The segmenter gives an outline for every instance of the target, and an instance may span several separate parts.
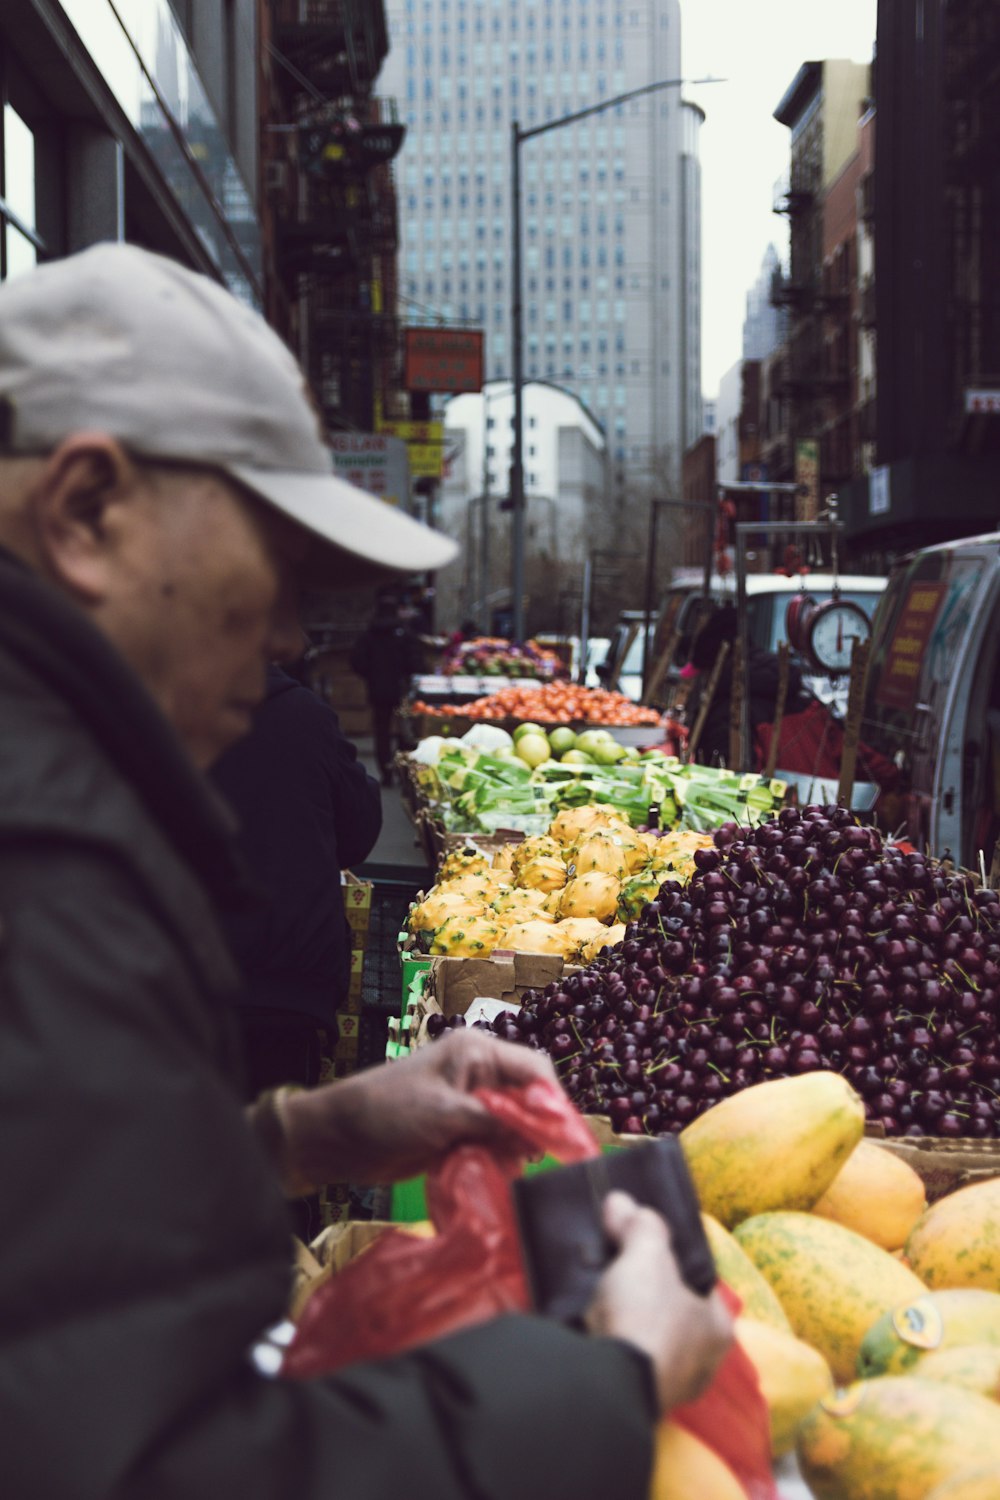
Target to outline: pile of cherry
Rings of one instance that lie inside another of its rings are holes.
[[[868,1116],[889,1134],[1000,1137],[1000,1046],[997,1039],[1000,986],[1000,893],[976,888],[968,876],[921,855],[901,852],[839,807],[789,808],[752,831],[726,824],[715,835],[715,847],[695,853],[697,872],[687,885],[668,880],[619,944],[586,968],[525,996],[521,1011],[500,1014],[490,1028],[499,1036],[549,1052],[571,1097],[584,1112],[607,1114],[621,1133],[660,1133],[681,1129],[718,1099],[765,1079],[829,1068],[843,1074],[864,1097]]]

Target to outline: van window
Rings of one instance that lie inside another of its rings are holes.
[[[751,641],[775,653],[779,644],[787,640],[786,625],[787,607],[797,594],[785,592],[771,595],[767,594],[750,596],[748,602]],[[842,590],[840,597],[860,607],[865,613],[869,620],[873,619],[881,593],[874,591],[852,591]],[[807,584],[806,592],[818,603],[823,603],[832,598],[832,590],[810,589]]]

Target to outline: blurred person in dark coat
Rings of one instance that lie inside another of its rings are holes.
[[[376,758],[384,786],[392,782],[392,724],[394,713],[407,693],[411,676],[419,669],[420,644],[402,617],[399,601],[394,594],[383,593],[379,597],[373,618],[353,649],[350,659],[352,668],[366,683],[371,708]]]
[[[255,715],[251,733],[216,762],[212,777],[235,811],[240,825],[238,841],[262,899],[225,912],[226,930],[246,982],[238,1010],[248,1063],[248,1098],[283,1081],[311,1086],[318,1082],[322,1043],[336,1033],[336,1014],[346,1001],[350,977],[351,936],[345,913],[341,872],[368,857],[381,830],[382,814],[379,786],[359,762],[356,749],[341,731],[335,711],[278,665],[268,669],[266,696]]]

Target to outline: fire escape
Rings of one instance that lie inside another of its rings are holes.
[[[948,7],[945,40],[946,166],[949,213],[949,244],[952,342],[951,400],[953,440],[968,453],[1000,453],[1000,417],[966,412],[966,392],[974,390],[1000,391],[1000,295],[996,275],[996,248],[1000,238],[1000,191],[995,167],[1000,153],[1000,16],[996,7],[971,0],[954,0]]]
[[[842,402],[850,386],[849,338],[851,329],[849,284],[846,278],[822,265],[823,200],[818,188],[819,166],[810,153],[792,163],[790,178],[778,186],[773,210],[790,218],[790,275],[775,278],[770,298],[775,306],[788,308],[790,327],[785,357],[773,383],[774,394],[788,403],[790,411],[789,427],[792,452],[799,438],[821,438],[822,486],[837,484],[849,476],[834,444],[824,438],[832,407]]]
[[[405,128],[396,119],[394,103],[375,96],[371,90],[389,46],[382,0],[271,0],[270,68],[273,92],[270,127],[265,130],[265,178],[273,221],[273,259],[279,306],[276,311],[306,370],[328,428],[371,430],[394,376],[397,359],[396,288],[396,197],[391,162],[402,144]]]

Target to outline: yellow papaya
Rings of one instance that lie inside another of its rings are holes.
[[[1000,1294],[972,1288],[919,1293],[886,1310],[867,1330],[859,1351],[857,1374],[863,1378],[889,1374],[916,1373],[916,1368],[929,1351],[975,1345],[1000,1346]]]
[[[741,1299],[744,1314],[749,1318],[768,1324],[789,1335],[792,1331],[787,1316],[770,1285],[727,1229],[709,1214],[702,1214],[702,1220],[719,1276]]]
[[[894,1251],[905,1245],[909,1234],[928,1204],[922,1180],[909,1164],[877,1142],[861,1139],[812,1211],[854,1230],[887,1250]]]
[[[925,1500],[934,1487],[970,1468],[970,1460],[984,1465],[1000,1462],[1000,1408],[982,1396],[950,1386],[908,1377],[893,1377],[857,1383],[820,1402],[800,1425],[797,1446],[800,1469],[817,1500]]]
[[[885,1313],[902,1302],[918,1297],[925,1291],[918,1279],[890,1254],[849,1229],[807,1213],[781,1212],[757,1215],[735,1228],[735,1238],[777,1294],[795,1335],[818,1350],[828,1362],[836,1380],[842,1382],[853,1379],[859,1352],[868,1329]]]
[[[1000,1178],[972,1184],[941,1199],[925,1212],[913,1228],[906,1243],[907,1256],[917,1273],[932,1288],[979,1288],[1000,1293]]]
[[[996,1500],[1000,1493],[1000,1463],[984,1467],[977,1466],[971,1470],[966,1470],[936,1487],[925,1500]]]
[[[725,1500],[746,1500],[745,1492],[727,1465],[708,1447],[683,1427],[664,1421],[657,1430],[653,1471],[650,1488],[650,1500]]]
[[[829,1367],[820,1353],[791,1334],[783,1332],[771,1325],[742,1316],[736,1320],[736,1337],[754,1365],[770,1417],[772,1456],[779,1457],[792,1451],[799,1424],[820,1399],[833,1392],[833,1380]]]
[[[1000,1400],[1000,1346],[982,1345],[971,1345],[933,1351],[924,1355],[915,1367],[915,1373],[922,1379],[936,1380],[974,1391],[995,1401]]]
[[[864,1128],[864,1103],[843,1077],[831,1072],[816,1072],[755,1085],[719,1102],[684,1129],[679,1138],[703,1208],[729,1228],[752,1215],[787,1209],[810,1210],[829,1186],[860,1139]]]

